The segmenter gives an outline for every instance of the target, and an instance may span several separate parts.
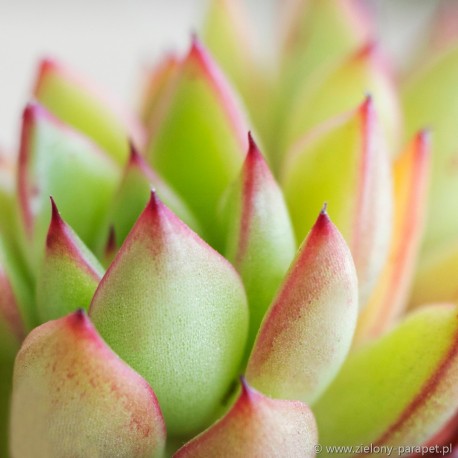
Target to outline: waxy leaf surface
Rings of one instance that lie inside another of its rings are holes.
[[[273,400],[258,392],[243,382],[241,394],[232,408],[224,417],[207,430],[188,443],[175,454],[173,458],[205,458],[209,457],[230,458],[260,457],[265,458],[275,458],[281,456],[291,458],[298,457],[314,457],[317,440],[317,433],[315,421],[312,413],[306,405],[298,401]]]
[[[162,106],[153,122],[149,152],[149,156],[154,169],[180,194],[203,224],[209,240],[213,243],[218,239],[214,222],[217,204],[223,192],[239,171],[247,145],[246,136],[248,125],[229,85],[207,51],[194,39],[188,54],[181,62],[174,81],[164,96]]]
[[[413,277],[423,230],[426,210],[426,199],[430,167],[429,135],[425,132],[420,132],[414,139],[402,155],[398,157],[393,166],[394,190],[394,224],[389,255],[383,271],[378,283],[373,292],[368,305],[362,312],[358,322],[357,339],[361,340],[379,335],[390,326],[406,307]],[[441,300],[442,298],[427,297],[427,300]]]
[[[3,254],[0,258],[0,456],[8,456],[9,407],[12,384],[12,378],[14,359],[16,353],[26,333],[26,329],[21,314],[21,308],[18,302],[18,298],[15,292],[14,286],[18,287],[12,283],[15,273],[8,269],[5,263],[7,260]],[[13,277],[9,277],[12,272]]]
[[[140,145],[144,143],[145,135],[138,121],[130,114],[119,108],[93,84],[60,63],[50,59],[46,59],[41,62],[33,95],[37,100],[58,118],[80,131],[90,138],[109,154],[117,163],[124,164],[129,155],[128,138],[133,138],[136,143]]]
[[[407,123],[407,130],[409,134],[424,126],[430,127],[433,132],[431,189],[429,193],[427,223],[423,244],[423,249],[420,269],[427,271],[431,282],[438,284],[445,281],[440,275],[441,269],[436,269],[440,257],[444,256],[448,257],[450,247],[458,244],[458,199],[450,196],[458,196],[458,138],[456,134],[456,119],[458,119],[458,99],[450,95],[455,92],[458,75],[458,46],[455,47],[439,57],[422,71],[417,73],[405,86],[403,96],[403,100]]]
[[[40,321],[44,322],[61,317],[78,309],[88,309],[94,293],[104,272],[98,261],[68,225],[61,219],[54,201],[52,201],[52,215],[47,237],[44,259],[39,270],[36,288],[36,304]]]
[[[177,195],[151,168],[131,145],[131,154],[130,159],[125,168],[120,186],[114,198],[114,202],[110,212],[110,221],[113,226],[116,237],[116,243],[119,247],[127,236],[141,213],[145,207],[150,197],[151,189],[154,189],[163,202],[183,221],[195,231],[200,232],[200,227],[195,218],[187,206]]]
[[[162,457],[165,441],[165,426],[156,397],[147,382],[115,355],[102,340],[83,311],[78,311],[58,320],[48,322],[32,331],[25,341],[16,359],[13,385],[11,427],[11,454],[12,458],[59,457],[78,457],[85,458],[91,456]]]
[[[90,314],[98,330],[112,348],[150,383],[157,395],[166,420],[169,433],[175,436],[186,436],[196,433],[210,423],[238,371],[245,346],[248,324],[248,313],[244,289],[237,273],[227,261],[204,242],[173,214],[152,194],[150,201],[107,271],[96,292],[90,310]]]
[[[25,227],[26,237],[33,248],[28,253],[32,264],[36,266],[42,255],[51,214],[48,196],[53,196],[57,202],[64,218],[91,249],[95,249],[99,242],[101,228],[106,219],[109,203],[112,199],[120,177],[120,169],[106,154],[90,141],[56,119],[40,105],[32,104],[27,107],[24,113],[20,153],[18,185],[22,220]]]
[[[223,217],[226,221],[225,231],[227,235],[225,257],[236,267],[242,278],[246,289],[250,311],[250,328],[247,351],[250,351],[262,320],[296,252],[295,239],[287,208],[281,191],[256,145],[250,135],[250,146],[240,176],[230,188],[224,200]]]
[[[400,446],[421,445],[433,437],[455,415],[458,398],[458,308],[451,305],[433,305],[413,314],[388,335],[359,349],[350,355],[336,379],[314,407],[322,445],[353,445],[366,444]],[[374,399],[378,404],[374,409]]]
[[[313,127],[352,108],[367,94],[371,95],[376,105],[380,124],[388,146],[394,151],[397,147],[401,130],[401,112],[396,91],[389,72],[375,45],[369,43],[336,68],[326,72],[318,71],[298,92],[286,123],[287,129],[284,146],[288,147],[292,145]]]
[[[298,399],[309,403],[315,401],[332,380],[347,356],[355,328],[358,309],[358,294],[356,274],[350,252],[343,238],[323,210],[310,233],[302,245],[262,324],[249,360],[246,375],[248,381],[257,389],[269,396],[282,399]]]
[[[302,240],[313,223],[313,215],[317,213],[324,202],[328,202],[332,210],[333,220],[349,244],[357,268],[360,294],[360,307],[364,307],[378,279],[385,261],[390,241],[392,226],[392,187],[389,165],[389,157],[379,127],[378,120],[372,100],[368,97],[359,108],[322,126],[295,146],[287,158],[281,180],[298,240]]]

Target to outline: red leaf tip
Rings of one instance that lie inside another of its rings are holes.
[[[44,108],[38,103],[34,101],[28,103],[24,109],[23,114],[23,121],[24,125],[29,125],[40,113],[44,115],[45,111]]]
[[[330,219],[327,213],[327,203],[324,203],[323,208],[322,208],[314,225],[312,228],[312,232],[317,232],[328,231],[332,224]]]
[[[363,60],[370,59],[376,56],[378,52],[378,45],[376,41],[375,40],[371,40],[366,43],[359,49],[355,52],[354,59],[357,60]]]
[[[41,85],[46,76],[46,74],[58,67],[57,61],[48,56],[41,59],[38,65],[35,86],[33,90],[33,94],[39,94],[41,87]]]
[[[98,345],[102,345],[101,341],[85,310],[80,308],[74,312],[67,315],[66,320],[67,326],[76,334],[75,336],[78,340],[83,339],[89,339]]]
[[[86,328],[89,323],[89,320],[86,313],[84,309],[80,308],[74,312],[67,315],[67,319],[70,326],[74,329],[81,329]]]
[[[239,402],[247,401],[252,400],[253,396],[256,392],[248,383],[245,377],[244,376],[240,376],[241,389],[241,393],[239,397]]]
[[[113,225],[110,225],[108,237],[107,242],[105,248],[105,254],[107,257],[114,253],[116,249],[116,236],[115,229]]]
[[[78,321],[83,321],[85,318],[85,314],[86,316],[84,309],[80,308],[74,312],[75,319],[80,320]]]
[[[248,134],[248,144],[249,144],[247,156],[247,160],[252,160],[252,161],[256,160],[263,159],[262,155],[259,149],[252,136],[251,131],[249,131]]]
[[[363,113],[367,113],[373,110],[374,108],[374,104],[372,95],[369,93],[367,93],[362,104],[360,105],[360,109]]]
[[[51,208],[51,217],[50,228],[48,232],[47,243],[49,245],[55,237],[55,231],[61,229],[64,223],[58,209],[56,204],[52,196],[50,196]]]
[[[148,203],[147,208],[150,212],[155,213],[157,212],[161,204],[160,200],[155,189],[156,188],[151,188],[150,195],[150,199]]]
[[[424,128],[417,133],[415,140],[416,141],[419,153],[423,155],[427,154],[430,150],[431,138],[431,130],[428,128]]]
[[[128,142],[129,144],[129,163],[137,163],[139,160],[140,155],[136,147],[131,139],[130,138]]]
[[[200,51],[202,46],[197,33],[196,31],[192,31],[191,34],[191,52],[194,48],[196,51]]]

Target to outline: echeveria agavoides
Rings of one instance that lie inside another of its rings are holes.
[[[265,43],[257,28],[258,16],[241,0],[212,0],[202,31],[202,44],[195,34],[186,52],[171,51],[146,73],[136,113],[124,108],[67,65],[54,59],[42,59],[30,99],[24,111],[17,153],[0,147],[0,456],[16,458],[77,456],[261,458],[330,456],[332,446],[381,447],[443,447],[438,455],[451,454],[450,444],[458,444],[457,305],[458,253],[456,161],[456,90],[458,34],[444,30],[458,11],[449,7],[424,34],[438,39],[420,48],[421,72],[412,67],[399,71],[378,39],[372,15],[358,0],[278,1],[278,38],[269,63],[258,48]]]

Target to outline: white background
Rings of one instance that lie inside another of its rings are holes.
[[[78,0],[0,0],[0,147],[12,150],[16,149],[21,111],[28,98],[38,58],[46,55],[56,57],[104,86],[124,103],[134,106],[142,67],[154,62],[162,52],[173,49],[182,49],[187,46],[191,32],[199,29],[206,4],[205,0]],[[377,13],[377,20],[385,44],[399,60],[405,48],[420,31],[436,2],[415,0],[373,0],[368,2]],[[276,0],[247,0],[257,24],[263,29],[266,44],[273,36],[266,32],[272,19],[272,5]]]

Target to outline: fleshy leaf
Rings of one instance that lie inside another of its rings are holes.
[[[429,140],[426,132],[420,132],[415,138],[402,155],[398,157],[394,164],[394,226],[389,255],[384,270],[368,304],[359,317],[357,335],[358,340],[379,335],[390,326],[406,307],[423,230],[426,208],[427,185],[429,176],[430,157],[429,152]]]
[[[252,388],[242,379],[242,391],[237,401],[228,413],[211,427],[181,448],[173,458],[205,458],[209,457],[230,458],[258,457],[273,458],[280,456],[289,457],[314,457],[317,440],[317,431],[313,414],[307,406],[301,402],[270,399]]]
[[[330,118],[353,108],[365,94],[371,94],[376,104],[381,126],[388,145],[394,150],[397,146],[401,130],[401,113],[395,88],[385,62],[374,44],[369,43],[336,68],[324,74],[321,70],[308,81],[304,85],[298,92],[286,123],[288,130],[284,144],[288,147],[294,143],[312,128]]]
[[[124,171],[124,175],[117,193],[114,199],[114,204],[110,214],[110,218],[113,225],[116,236],[116,242],[119,247],[126,237],[146,205],[149,199],[151,188],[155,189],[163,202],[181,219],[195,231],[200,232],[199,225],[189,209],[169,186],[155,173],[138,153],[131,144],[131,154],[130,159]]]
[[[256,70],[254,52],[254,47],[255,39],[253,33],[253,29],[248,22],[247,13],[244,8],[244,3],[239,0],[211,0],[209,10],[207,14],[204,26],[204,38],[209,50],[221,66],[226,75],[228,75],[237,87],[243,91],[249,89],[252,83],[253,74]]]
[[[456,274],[458,271],[458,239],[446,245],[437,248],[431,253],[423,258],[417,266],[417,271],[414,279],[410,301],[410,306],[415,307],[423,305],[432,301],[439,301],[443,302],[447,301],[454,302],[458,300],[457,278]]]
[[[8,316],[7,320],[9,324],[8,327],[14,336],[14,340],[20,341],[30,329],[36,325],[36,313],[33,300],[32,286],[23,265],[17,254],[9,244],[5,243],[2,236],[0,236],[0,276],[4,288],[0,302],[7,301],[3,304],[4,316]],[[2,332],[0,339],[7,335]],[[13,344],[14,349],[17,344]]]
[[[0,264],[0,360],[5,356],[15,354],[19,347],[26,333],[26,329],[22,317],[20,307],[14,289],[13,285],[3,265]]]
[[[449,95],[456,89],[456,82],[458,78],[458,45],[448,52],[439,57],[425,69],[419,73],[406,85],[403,96],[404,107],[407,121],[407,132],[410,134],[422,126],[429,126],[434,133],[434,141],[432,147],[432,167],[431,188],[429,194],[428,212],[422,259],[426,263],[435,263],[434,258],[447,251],[450,246],[458,243],[458,200],[450,197],[458,195],[458,138],[456,134],[456,119],[458,119],[458,102],[456,98]],[[433,282],[442,282],[443,278],[435,278]]]
[[[99,241],[101,226],[105,222],[109,203],[112,199],[120,178],[120,170],[110,158],[90,141],[59,121],[39,105],[30,104],[24,112],[20,154],[18,185],[22,219],[25,226],[26,235],[33,248],[30,254],[28,249],[27,253],[31,258],[31,264],[35,265],[41,258],[50,218],[49,198],[51,194],[59,203],[60,209],[65,219],[91,249],[95,249]]]
[[[250,134],[248,153],[240,175],[236,182],[232,185],[224,199],[223,214],[227,235],[225,257],[236,267],[242,278],[246,289],[250,311],[250,327],[247,350],[250,351],[263,317],[295,254],[296,248],[294,235],[287,208],[281,191]]]
[[[17,212],[15,207],[16,203],[15,198],[16,179],[17,171],[16,162],[13,156],[1,150],[0,151],[0,230],[4,238],[13,239],[17,228]]]
[[[44,322],[61,317],[77,309],[88,309],[93,295],[104,272],[102,267],[94,256],[65,222],[61,218],[55,204],[52,199],[52,216],[47,238],[44,259],[38,274],[36,290],[36,304],[40,321]]]
[[[0,375],[0,456],[8,456],[7,448],[8,444],[9,407],[12,384],[12,376],[14,360],[15,355],[26,333],[25,327],[21,316],[20,307],[11,281],[6,270],[2,264],[5,259],[1,259],[0,266]]]
[[[234,268],[221,256],[206,244],[163,205],[152,192],[151,200],[130,233],[98,287],[91,305],[90,314],[98,330],[111,347],[127,362],[150,382],[159,399],[171,436],[186,436],[200,430],[211,422],[239,367],[245,346],[248,324],[248,313],[243,286]]]
[[[139,121],[119,107],[90,82],[57,61],[46,59],[41,62],[33,95],[45,107],[58,118],[85,134],[106,151],[120,164],[124,164],[129,154],[128,138],[133,138],[137,144],[144,144],[145,135]]]
[[[350,252],[342,236],[323,210],[300,250],[264,319],[249,360],[246,375],[248,381],[256,388],[270,396],[282,399],[296,399],[310,403],[318,397],[332,380],[347,356],[355,329],[358,309],[358,290],[355,270]]]
[[[179,58],[173,54],[168,54],[153,68],[146,73],[143,91],[141,96],[140,115],[143,122],[148,127],[160,106],[163,92],[167,90],[168,85],[172,84],[175,73],[179,66]]]
[[[290,73],[296,75],[296,83],[304,79],[310,72],[323,65],[328,65],[344,57],[355,50],[371,37],[371,20],[355,0],[330,0],[312,1],[296,0],[289,2],[284,23],[284,38],[282,46],[282,52],[285,60],[284,65],[289,66]]]
[[[458,401],[458,308],[450,305],[434,305],[426,308],[410,316],[396,329],[379,340],[369,344],[352,353],[335,380],[313,409],[316,416],[322,445],[356,445],[365,444],[399,446],[421,445],[434,436],[455,414]],[[374,400],[380,401],[374,409]]]
[[[156,397],[147,382],[115,355],[102,340],[85,314],[81,310],[58,320],[48,322],[32,331],[25,341],[16,359],[13,385],[11,427],[11,455],[20,458],[54,456],[65,456],[80,457],[97,456],[162,457],[165,440],[165,426]]]
[[[276,127],[265,133],[269,150],[272,168],[276,171],[280,168],[286,150],[290,143],[285,137],[288,133],[292,109],[296,106],[296,101],[301,89],[315,73],[322,72],[326,74],[346,57],[370,39],[369,31],[367,26],[370,22],[354,0],[326,0],[316,1],[294,0],[279,4],[281,8],[279,12],[282,26],[281,61],[280,72],[276,86],[275,102],[270,124]]]
[[[380,131],[373,103],[370,96],[357,110],[323,125],[296,145],[287,159],[281,180],[298,240],[302,240],[313,223],[312,215],[316,214],[324,201],[328,202],[333,210],[333,219],[349,245],[357,268],[360,294],[360,307],[364,307],[381,272],[386,258],[391,236],[392,222],[392,187],[389,166],[389,158]],[[308,211],[304,211],[305,204]]]
[[[180,194],[203,224],[209,240],[217,243],[218,238],[214,222],[216,207],[223,192],[239,171],[247,145],[246,136],[248,125],[230,87],[206,50],[194,39],[188,54],[181,62],[175,81],[165,96],[165,102],[153,123],[149,153],[151,162],[160,175]]]
[[[271,111],[264,108],[272,103],[274,76],[272,71],[256,54],[256,50],[260,49],[258,36],[254,32],[253,22],[249,16],[245,2],[241,0],[211,0],[209,10],[206,17],[203,29],[204,42],[218,63],[241,95],[249,113],[258,130],[263,134],[261,138],[267,138],[271,133]]]

